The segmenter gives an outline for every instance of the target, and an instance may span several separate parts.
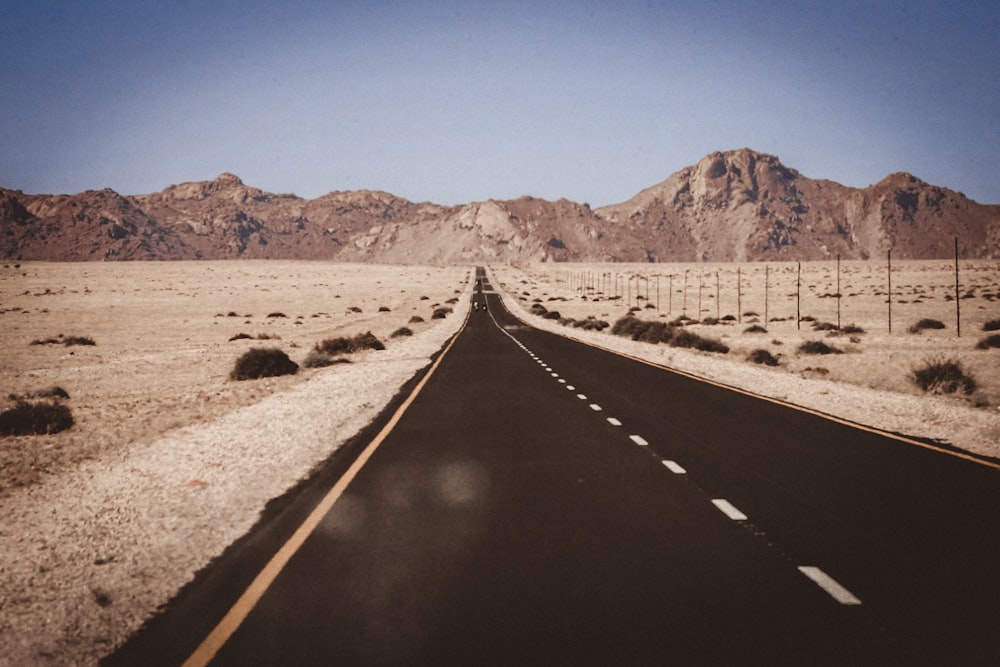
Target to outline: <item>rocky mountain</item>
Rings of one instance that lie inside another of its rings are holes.
[[[412,202],[381,191],[332,192],[310,201],[290,194],[272,194],[247,185],[230,173],[211,181],[182,183],[153,194],[126,197],[108,189],[69,195],[31,195],[0,188],[0,256],[8,259],[85,260],[291,258],[393,263],[454,263],[536,261],[738,261],[872,257],[891,249],[898,259],[951,257],[954,236],[959,236],[963,257],[1000,259],[1000,205],[981,205],[953,191],[928,184],[908,174],[894,174],[865,189],[850,188],[831,181],[810,179],[781,164],[776,157],[743,149],[713,153],[623,203],[591,210],[589,205],[524,197],[515,200],[478,202],[452,207]]]

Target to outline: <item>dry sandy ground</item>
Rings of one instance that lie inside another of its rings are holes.
[[[0,647],[0,665],[90,664],[121,642],[201,568],[253,525],[267,501],[287,490],[372,419],[397,391],[461,325],[469,299],[469,268],[387,267],[275,261],[247,262],[7,265],[0,274],[0,390],[21,394],[58,384],[69,393],[76,426],[57,435],[0,439]],[[999,317],[998,301],[984,297],[998,292],[997,263],[967,268],[976,297],[963,300],[963,337],[954,337],[953,303],[944,300],[949,278],[947,262],[893,269],[895,299],[910,301],[924,290],[924,304],[899,303],[892,336],[880,322],[885,296],[876,294],[880,270],[860,264],[845,273],[842,320],[865,328],[858,342],[836,338],[850,354],[809,358],[794,353],[798,341],[825,335],[795,328],[794,279],[787,265],[774,265],[766,318],[760,264],[741,267],[746,281],[740,311],[760,313],[729,325],[695,325],[701,333],[724,339],[734,350],[725,357],[648,344],[568,327],[525,313],[535,298],[568,316],[618,319],[626,306],[576,289],[583,271],[621,274],[629,268],[650,277],[650,301],[655,301],[655,278],[648,265],[629,267],[495,267],[495,276],[521,298],[505,301],[532,323],[608,347],[883,428],[942,440],[992,456],[1000,456],[1000,415],[994,407],[972,408],[968,398],[923,396],[905,380],[910,365],[929,354],[959,357],[981,382],[979,401],[998,405],[998,350],[971,351],[982,322]],[[315,343],[330,336],[369,331],[388,343],[388,350],[356,354],[353,363],[267,380],[233,382],[227,378],[236,357],[251,346],[279,346],[300,363]],[[702,271],[702,317],[715,316],[714,266],[661,266],[660,302],[641,316],[670,318],[697,309],[697,272]],[[802,313],[835,322],[835,299],[819,296],[837,291],[831,265],[804,266]],[[735,288],[726,293],[726,275],[735,286],[735,266],[721,266],[718,312],[737,314]],[[763,368],[741,360],[752,347],[766,347],[782,357],[779,369]],[[905,327],[920,317],[935,317],[949,324],[945,331],[905,334]],[[59,335],[92,337],[95,346],[30,345]],[[425,318],[410,338],[388,338],[415,314]],[[429,319],[434,307],[458,296],[455,312],[442,320]],[[751,319],[792,318],[768,323],[768,334],[743,334]],[[228,340],[239,333],[270,335],[270,340]],[[670,271],[675,275],[673,297],[665,299]],[[687,304],[680,282],[688,270]]]
[[[461,325],[471,289],[468,268],[387,267],[297,262],[211,262],[203,263],[39,264],[10,265],[0,273],[0,387],[21,394],[55,384],[65,388],[77,424],[56,435],[0,438],[4,489],[0,504],[0,665],[91,664],[122,641],[212,558],[251,527],[268,500],[284,493],[373,418]],[[250,346],[280,347],[299,363],[320,339],[371,331],[384,341],[388,349],[355,354],[354,362],[267,380],[236,382],[227,379],[236,358]],[[60,335],[92,337],[95,346],[30,345],[31,341]],[[455,312],[444,319],[431,319],[434,306],[458,297]],[[253,341],[228,339],[241,332],[281,337]],[[408,325],[415,335],[390,339],[391,332]],[[409,323],[416,314],[426,322]],[[276,311],[288,317],[266,317]]]
[[[1000,319],[1000,261],[960,262],[960,298],[961,336],[957,336],[954,264],[946,261],[892,263],[892,333],[889,329],[888,272],[885,263],[842,262],[840,272],[840,325],[857,324],[865,333],[835,335],[814,329],[811,321],[796,322],[796,311],[819,322],[837,323],[837,262],[819,262],[797,263],[745,264],[537,265],[493,268],[499,284],[516,297],[521,315],[531,324],[728,384],[878,428],[934,440],[989,457],[1000,459],[1000,349],[974,350],[976,343],[990,334],[982,330],[985,322]],[[671,321],[683,314],[696,320],[736,318],[716,324],[689,324],[690,331],[722,341],[732,350],[722,355],[656,345],[566,326],[527,312],[536,302],[566,318],[581,320],[591,316],[613,323],[627,312],[626,300],[641,309],[635,315],[648,320]],[[956,359],[977,382],[978,388],[971,396],[928,396],[910,380],[911,371],[934,359]],[[802,341],[822,341],[843,350],[844,354],[810,355],[796,351]],[[781,363],[773,369],[748,362],[747,353],[757,348],[768,349]],[[944,322],[946,329],[909,333],[908,327],[926,317]],[[753,324],[767,328],[767,333],[746,333]]]

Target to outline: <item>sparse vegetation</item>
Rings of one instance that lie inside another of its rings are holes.
[[[358,334],[352,337],[339,337],[327,339],[317,344],[314,349],[317,351],[333,356],[343,354],[350,354],[367,349],[378,350],[384,350],[386,346],[370,331],[363,334]]]
[[[303,366],[307,368],[319,368],[326,367],[337,364],[348,363],[352,363],[347,357],[335,357],[324,352],[313,350],[307,356],[303,362]]]
[[[407,327],[401,327],[394,331],[390,336],[390,338],[395,338],[409,336],[413,336],[413,331]]]
[[[258,379],[264,377],[271,377],[298,373],[298,364],[292,361],[285,352],[277,348],[251,348],[239,358],[230,374],[231,379],[238,380]]]
[[[96,345],[95,341],[89,337],[73,336],[64,336],[61,334],[54,338],[38,339],[31,341],[31,345],[60,345],[68,346],[92,346]]]
[[[444,319],[449,314],[453,312],[453,308],[444,306],[433,309],[431,319]]]
[[[759,333],[764,334],[768,333],[766,328],[756,324],[746,328],[743,333],[747,333],[752,334]]]
[[[16,436],[54,434],[72,427],[74,423],[70,408],[57,400],[32,401],[23,399],[19,399],[14,407],[0,413],[0,436]]]
[[[412,324],[417,323],[421,323],[425,321],[423,317],[416,315],[415,315],[410,318],[408,323]]]
[[[1000,334],[993,334],[986,337],[977,342],[975,349],[983,350],[991,348],[1000,348]]]
[[[946,329],[946,327],[944,323],[938,320],[929,318],[924,318],[912,325],[908,329],[909,332],[915,334],[927,329],[936,330]]]
[[[925,392],[940,393],[954,393],[959,392],[969,395],[975,391],[977,384],[973,377],[966,373],[958,361],[938,359],[926,362],[923,366],[912,371],[911,380]]]
[[[778,359],[771,354],[767,349],[758,348],[751,351],[747,356],[747,360],[757,364],[760,364],[770,366],[776,366],[779,364]]]
[[[273,312],[268,314],[266,317],[269,318],[285,318],[288,316],[284,313],[280,312]]]
[[[800,353],[814,355],[840,354],[844,351],[821,341],[806,341],[799,345],[798,350]]]
[[[986,322],[983,326],[983,331],[1000,331],[1000,319],[995,319]]]
[[[378,308],[378,312],[391,312],[391,308],[390,308],[386,306],[381,306]]]

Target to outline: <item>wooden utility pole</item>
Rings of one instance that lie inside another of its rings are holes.
[[[957,336],[961,337],[960,314],[960,308],[959,281],[958,247],[958,239],[956,236],[954,240],[955,256],[955,293],[956,315],[956,328]]]
[[[765,327],[769,325],[768,314],[768,310],[769,302],[768,298],[769,284],[769,265],[765,265],[765,300],[764,311],[765,309],[764,317]]]
[[[742,323],[741,291],[741,276],[740,267],[737,267],[737,308],[738,312],[737,317],[740,324]]]
[[[891,271],[891,249],[889,249],[887,253],[887,284],[888,300],[888,332],[892,334],[892,294]]]
[[[836,287],[837,309],[837,330],[841,330],[841,299],[840,276],[840,255],[838,252],[837,257],[837,278]]]
[[[801,329],[801,320],[800,297],[801,271],[801,262],[798,262],[796,289],[796,312],[797,314],[796,319],[797,329]]]

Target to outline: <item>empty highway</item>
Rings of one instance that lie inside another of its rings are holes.
[[[335,457],[327,471],[270,510],[256,530],[200,575],[157,619],[106,660],[105,664],[319,665],[736,664],[1000,664],[1000,642],[993,635],[1000,612],[1000,536],[995,517],[1000,504],[1000,470],[700,381],[525,326],[506,311],[481,270],[485,291],[473,297],[482,304],[423,379],[356,442]]]

